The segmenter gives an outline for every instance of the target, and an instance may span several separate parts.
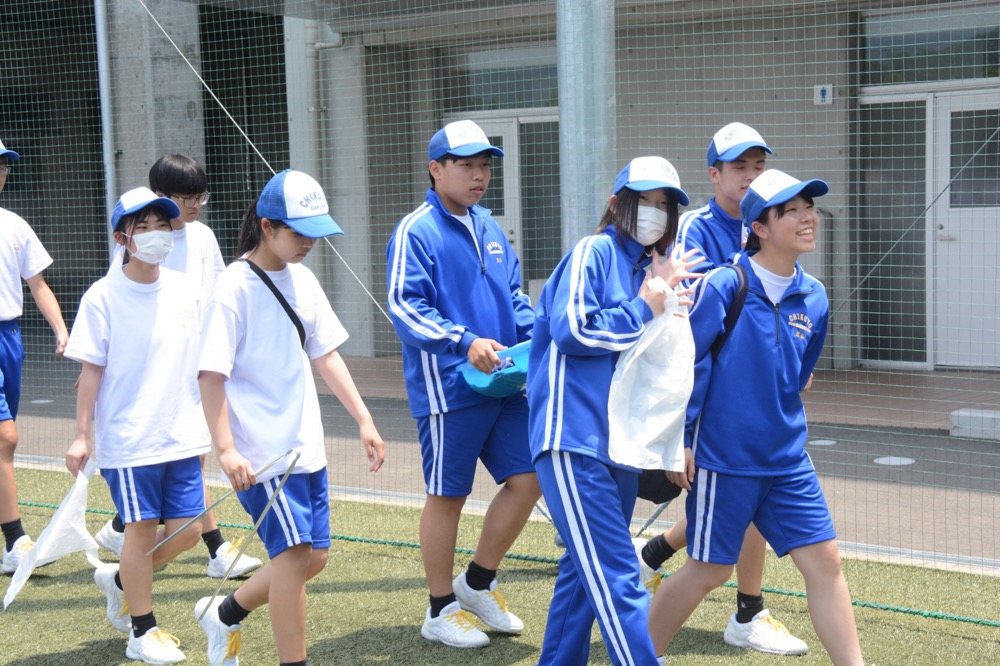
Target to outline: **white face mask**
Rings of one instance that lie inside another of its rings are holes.
[[[154,230],[130,236],[136,247],[131,256],[146,263],[155,264],[161,263],[173,248],[173,239],[171,231],[159,230]]]
[[[659,208],[650,206],[639,205],[637,209],[636,232],[636,236],[635,240],[644,246],[654,245],[663,235],[666,229],[668,217],[667,212]]]

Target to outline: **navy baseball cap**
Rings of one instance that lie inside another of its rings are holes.
[[[139,187],[122,194],[114,208],[110,223],[111,230],[115,231],[122,217],[139,211],[150,206],[156,207],[166,214],[167,218],[172,220],[180,217],[180,210],[176,203],[169,198],[159,197],[147,187]]]
[[[328,206],[324,192],[316,180],[303,172],[287,169],[273,176],[265,186],[256,205],[256,212],[259,217],[282,222],[304,236],[311,238],[319,238],[344,232],[329,214]]]
[[[0,140],[0,157],[3,157],[9,160],[17,160],[21,157],[17,152],[5,148],[4,144]]]
[[[707,158],[708,166],[712,166],[718,161],[731,162],[737,159],[750,148],[759,147],[769,154],[773,152],[767,145],[763,138],[756,130],[742,123],[736,122],[727,125],[719,130],[714,136],[708,147]]]
[[[449,154],[458,157],[467,157],[488,151],[493,156],[504,157],[504,151],[498,147],[491,145],[484,131],[475,123],[469,120],[463,120],[450,123],[435,133],[428,145],[428,161],[438,160]]]
[[[689,204],[689,197],[681,188],[678,174],[675,168],[665,158],[654,156],[636,157],[618,173],[614,188],[614,195],[626,188],[639,192],[662,188],[670,190],[674,193],[681,205],[685,206]]]
[[[764,172],[752,182],[740,203],[740,209],[744,222],[748,225],[759,218],[760,214],[767,208],[789,201],[799,195],[804,194],[814,198],[825,195],[829,190],[829,186],[825,181],[817,179],[801,181],[777,169],[772,169]]]

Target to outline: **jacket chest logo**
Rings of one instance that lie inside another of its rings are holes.
[[[813,324],[810,318],[804,313],[793,313],[788,316],[788,325],[794,329],[792,332],[795,338],[806,339],[811,332]]]
[[[498,263],[502,261],[501,258],[504,253],[504,249],[500,243],[496,241],[489,241],[486,245],[486,250],[487,254],[492,255],[498,255],[497,260]]]

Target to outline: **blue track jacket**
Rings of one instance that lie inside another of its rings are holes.
[[[689,317],[696,346],[695,381],[687,412],[686,445],[693,448],[697,467],[731,475],[746,476],[778,476],[814,467],[805,449],[807,433],[806,417],[801,395],[820,356],[826,335],[829,311],[825,287],[796,264],[794,279],[777,306],[769,301],[746,253],[735,258],[747,270],[748,290],[744,308],[714,364],[710,348],[717,336],[723,332],[725,314],[736,293],[738,279],[734,270],[719,268],[701,280]]]
[[[538,302],[530,355],[527,388],[529,404],[529,436],[533,459],[548,451],[566,451],[597,458],[608,465],[622,468],[608,456],[608,404],[610,385],[620,353],[638,341],[654,313],[637,294],[650,261],[641,245],[630,238],[619,244],[613,227],[584,238],[561,260],[542,291]]]
[[[677,243],[685,251],[693,249],[698,250],[698,256],[704,257],[705,261],[693,267],[692,272],[707,273],[719,265],[729,262],[736,253],[740,252],[745,241],[745,229],[741,219],[731,217],[720,208],[713,197],[706,206],[686,212],[680,218]],[[691,281],[685,281],[685,287],[692,287]]]
[[[508,240],[487,209],[477,205],[470,209],[476,236],[474,240],[467,227],[448,212],[433,189],[429,189],[424,203],[400,221],[387,246],[387,269],[388,303],[394,327],[403,344],[403,367],[411,412],[414,418],[445,412],[497,399],[474,393],[455,367],[467,360],[467,352],[475,337],[491,338],[509,347],[529,339],[534,316],[528,297],[521,292],[519,262]]]

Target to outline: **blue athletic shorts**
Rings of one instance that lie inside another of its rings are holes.
[[[328,494],[327,470],[324,468],[313,473],[291,474],[261,523],[258,533],[272,559],[289,548],[304,543],[310,543],[314,549],[328,548],[330,544],[330,512]],[[249,490],[237,492],[241,504],[256,523],[280,482],[280,476],[253,485]]]
[[[733,566],[737,561],[746,530],[752,522],[780,557],[797,548],[837,538],[833,522],[815,471],[807,470],[788,475],[773,477],[733,476],[698,468],[686,502],[688,555],[696,560]]]
[[[24,356],[24,349],[17,319],[0,322],[0,421],[16,419],[20,397],[22,364]]]
[[[101,469],[101,473],[107,482],[117,511],[125,524],[153,519],[189,518],[197,515],[205,509],[202,473],[199,455],[180,460],[135,467]]]
[[[484,466],[498,484],[517,474],[534,472],[528,440],[528,405],[523,393],[470,407],[417,418],[427,493],[431,495],[451,497],[465,497],[471,494],[478,460],[482,461]]]

